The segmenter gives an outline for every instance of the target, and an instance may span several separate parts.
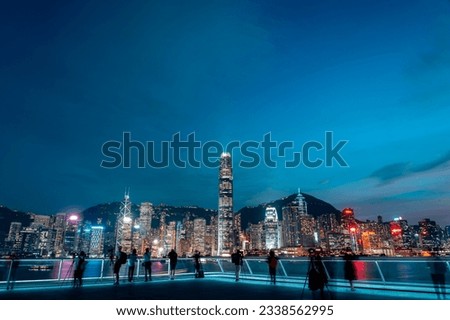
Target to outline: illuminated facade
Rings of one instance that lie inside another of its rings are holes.
[[[130,198],[128,190],[124,195],[124,199],[121,204],[120,211],[117,216],[116,231],[116,242],[115,253],[118,249],[118,246],[122,246],[122,251],[127,253],[131,253],[132,245],[132,239],[133,223],[131,211],[131,205]]]
[[[90,241],[89,248],[88,252],[90,257],[103,257],[103,253],[104,233],[104,227],[102,226],[92,226],[91,228],[90,237]]]
[[[233,186],[232,163],[231,155],[228,153],[222,153],[220,160],[219,179],[219,194],[218,217],[218,240],[217,255],[230,255],[235,246],[235,238],[233,204]]]
[[[153,239],[152,240],[151,232],[152,216],[153,218],[154,211],[152,203],[148,202],[143,202],[140,206],[139,226],[140,240],[141,244],[138,249],[139,254],[143,254],[146,248],[151,248]]]
[[[264,230],[265,244],[265,249],[269,250],[281,247],[280,242],[280,234],[281,228],[278,221],[278,216],[277,211],[275,207],[268,206],[265,210]]]
[[[206,243],[205,245],[206,231],[206,220],[203,218],[196,218],[198,219],[194,219],[193,226],[193,252],[198,251],[203,254],[205,253]]]
[[[302,244],[301,234],[300,215],[307,216],[307,205],[306,201],[304,197],[301,193],[299,188],[296,199],[292,202],[282,208],[282,240],[283,246],[290,247],[294,247]]]
[[[78,251],[79,233],[79,229],[81,221],[79,214],[75,213],[72,213],[67,216],[64,234],[64,243],[63,247],[64,255],[69,256]]]

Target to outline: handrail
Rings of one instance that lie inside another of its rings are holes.
[[[397,285],[408,287],[408,290],[422,290],[426,288],[433,289],[433,283],[430,275],[431,271],[430,263],[438,262],[432,258],[424,259],[363,259],[354,260],[358,275],[356,285],[377,284],[382,286]],[[8,288],[14,281],[23,284],[31,284],[39,282],[53,282],[60,283],[71,277],[70,270],[73,259],[20,259],[18,269],[13,271],[13,265],[10,260],[0,259],[0,290],[5,283]],[[289,282],[304,281],[309,261],[307,257],[303,258],[279,258],[279,280]],[[234,269],[230,259],[219,257],[201,257],[205,273],[215,277],[230,277],[234,275]],[[86,280],[90,279],[100,281],[113,278],[112,267],[108,259],[89,259],[84,276]],[[323,262],[331,285],[347,285],[343,270],[343,260],[334,258],[323,258]],[[244,261],[252,279],[263,279],[267,277],[268,270],[265,257],[246,257]],[[177,275],[191,275],[195,274],[194,260],[190,258],[178,258]],[[165,277],[168,273],[168,259],[152,259],[152,274],[157,277]],[[143,277],[141,265],[142,259],[138,259],[135,278]],[[126,267],[121,267],[121,278],[126,277]],[[445,258],[441,260],[450,268],[450,259]],[[65,271],[68,276],[63,279],[62,276]],[[450,276],[449,271],[446,277]]]

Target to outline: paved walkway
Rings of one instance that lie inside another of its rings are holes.
[[[0,290],[0,300],[12,299],[17,300],[141,300],[298,300],[302,298],[302,285],[281,283],[276,285],[272,285],[264,281],[244,280],[237,282],[229,278],[212,278],[194,279],[190,277],[181,277],[172,281],[165,278],[146,283],[144,282],[128,283],[123,280],[119,286],[113,286],[111,281],[106,280],[101,283],[86,283],[84,287],[75,289],[71,287],[71,283],[67,282],[61,286],[41,286],[34,288],[22,288],[18,286],[12,291]],[[425,293],[416,293],[365,288],[358,288],[352,292],[348,288],[338,287],[330,287],[331,291],[326,291],[326,299],[349,300],[410,299],[436,299],[435,294]],[[307,300],[319,298],[319,293],[314,297],[306,287],[303,294],[303,299]]]

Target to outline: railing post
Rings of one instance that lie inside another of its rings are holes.
[[[140,261],[142,260],[138,259],[137,258],[137,262],[136,260],[137,264],[136,279],[139,279],[140,269],[141,263]]]
[[[222,273],[224,273],[224,271],[221,263],[220,258],[217,258],[217,261]]]
[[[61,280],[62,268],[63,260],[62,258],[59,262],[58,276],[57,281],[59,282]]]
[[[378,271],[380,274],[383,284],[385,284],[385,278],[378,263],[378,261],[375,261],[375,263],[377,267]]]
[[[286,276],[288,276],[283,264],[281,260],[282,259],[278,260],[281,268],[284,274],[284,276],[288,277]]]
[[[327,279],[331,279],[329,273],[325,264],[326,263],[322,263],[327,277]]]
[[[101,269],[100,276],[100,280],[103,281],[104,271],[104,267],[105,259],[102,259],[101,262]]]
[[[249,260],[243,259],[243,262],[244,260],[246,264],[249,271],[250,275],[253,275],[252,269],[251,269],[249,264],[248,261]]]
[[[9,265],[9,267],[7,279],[7,290],[9,290],[11,277],[12,268],[13,264],[13,260],[11,258]]]

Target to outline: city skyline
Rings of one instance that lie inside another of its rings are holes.
[[[129,187],[137,203],[148,201],[217,208],[217,173],[215,168],[170,167],[164,168],[102,168],[102,145],[109,141],[119,141],[126,131],[137,141],[168,142],[177,132],[184,139],[193,132],[200,141],[219,141],[223,146],[233,141],[258,141],[269,132],[275,142],[290,141],[299,148],[306,142],[324,143],[325,132],[332,132],[334,141],[348,141],[340,153],[349,166],[322,166],[314,169],[303,166],[294,168],[257,166],[250,169],[235,165],[246,155],[233,156],[233,204],[235,209],[271,201],[296,192],[297,186],[340,209],[351,206],[361,219],[373,219],[380,214],[388,220],[401,216],[413,223],[427,217],[450,226],[450,152],[448,119],[450,115],[450,27],[450,4],[446,1],[341,1],[284,1],[275,5],[272,1],[204,2],[186,3],[182,1],[121,4],[111,5],[85,0],[74,3],[9,3],[0,14],[5,47],[0,53],[0,79],[3,89],[0,93],[3,115],[0,119],[0,204],[10,208],[41,213],[64,212],[71,208],[82,210],[102,202],[119,201],[124,188]],[[311,152],[312,160],[322,156],[321,151]]]

